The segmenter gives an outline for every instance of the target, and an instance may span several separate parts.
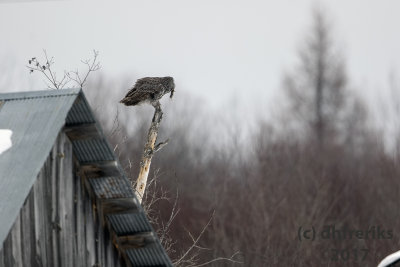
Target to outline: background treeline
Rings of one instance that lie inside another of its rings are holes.
[[[346,61],[335,42],[330,23],[322,11],[313,12],[312,25],[299,48],[297,64],[283,74],[279,114],[267,122],[260,113],[252,129],[243,129],[244,122],[235,119],[227,120],[226,114],[234,110],[235,106],[216,112],[209,111],[204,100],[195,98],[179,87],[173,100],[163,99],[164,118],[159,140],[170,138],[170,142],[153,160],[150,177],[157,176],[157,194],[161,195],[161,187],[173,199],[169,202],[162,199],[152,208],[159,223],[168,221],[177,187],[179,191],[178,212],[169,234],[174,242],[171,257],[176,258],[193,243],[187,232],[197,235],[215,211],[212,222],[198,245],[207,248],[199,255],[200,263],[220,257],[229,257],[239,250],[237,258],[247,266],[374,266],[386,255],[400,248],[400,178],[398,126],[392,128],[390,146],[385,145],[386,131],[376,126],[394,122],[384,111],[379,118],[371,119],[370,105],[355,93],[363,89],[353,90],[346,68]],[[153,110],[149,107],[127,108],[117,104],[135,80],[134,76],[118,82],[105,78],[93,80],[85,90],[95,111],[129,176],[134,180],[138,173],[138,165]],[[336,229],[346,228],[366,231],[374,225],[393,232],[393,239],[317,240],[313,242],[300,241],[296,238],[299,226],[321,229],[325,225],[335,225]],[[393,97],[385,105],[385,110],[390,110],[393,118],[400,117],[400,98]],[[331,249],[347,250],[349,259],[330,260],[334,253]],[[216,261],[208,266],[233,266],[232,262]],[[362,249],[370,249],[365,261],[361,261]],[[391,82],[393,95],[398,97],[396,84]]]

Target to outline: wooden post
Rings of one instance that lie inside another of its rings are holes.
[[[152,157],[154,153],[158,151],[164,146],[168,143],[168,141],[162,142],[157,145],[155,145],[158,133],[159,128],[163,113],[162,114],[161,106],[159,102],[154,105],[155,111],[153,117],[148,134],[147,138],[147,142],[146,142],[141,160],[140,167],[140,171],[137,179],[136,190],[135,194],[141,204],[143,198],[146,187],[147,180],[150,168]]]

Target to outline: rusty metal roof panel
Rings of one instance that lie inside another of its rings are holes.
[[[113,229],[118,236],[131,235],[139,233],[147,232],[151,232],[152,228],[147,219],[145,214],[142,212],[137,212],[139,213],[134,213],[118,214],[106,215]]]
[[[126,253],[128,257],[131,261],[134,266],[159,267],[164,266],[162,267],[173,266],[169,259],[166,255],[161,245],[157,243],[153,243],[146,246],[134,249],[127,249]]]
[[[105,199],[122,198],[133,198],[134,194],[131,188],[130,182],[124,177],[104,177],[100,178],[89,179],[89,183],[90,183],[97,198]]]

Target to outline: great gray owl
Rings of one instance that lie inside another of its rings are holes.
[[[126,95],[120,102],[128,106],[132,106],[137,105],[143,103],[149,103],[155,106],[157,105],[162,96],[170,92],[170,97],[172,98],[174,91],[175,86],[174,81],[172,77],[146,77],[137,80],[134,86]]]

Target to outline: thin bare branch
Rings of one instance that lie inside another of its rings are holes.
[[[159,151],[168,144],[169,140],[168,138],[166,141],[158,143],[153,150],[153,153],[155,153]]]
[[[179,195],[179,191],[177,187],[175,200],[174,202],[169,219],[167,222],[167,223],[161,236],[160,237],[161,243],[163,239],[164,240],[166,234],[168,233],[172,223],[179,212],[179,210],[176,211]]]
[[[81,77],[78,70],[74,71],[64,71],[63,77],[59,80],[56,73],[52,68],[54,61],[53,57],[49,58],[46,50],[43,50],[45,61],[44,65],[35,57],[28,60],[28,66],[26,66],[29,70],[30,73],[37,72],[35,71],[42,73],[47,81],[51,84],[46,84],[49,89],[63,89],[66,85],[72,81],[76,83],[76,86],[82,88],[85,84],[90,73],[96,71],[100,69],[100,63],[97,61],[99,53],[94,50],[94,55],[92,60],[81,61],[89,68],[85,74],[83,80]]]
[[[203,235],[208,227],[210,225],[213,218],[215,214],[215,210],[207,223],[203,228],[199,235],[198,235],[196,239],[195,239],[190,235],[193,241],[193,243],[185,253],[176,261],[173,264],[176,266],[182,263],[184,260],[195,247],[196,249],[197,243],[198,243],[200,239]]]
[[[234,260],[234,257],[238,255],[240,252],[238,251],[234,253],[230,258],[220,257],[214,259],[204,263],[197,265],[192,266],[195,267],[205,266],[218,261],[226,261],[230,262],[234,264],[243,264],[243,262],[242,261]]]

